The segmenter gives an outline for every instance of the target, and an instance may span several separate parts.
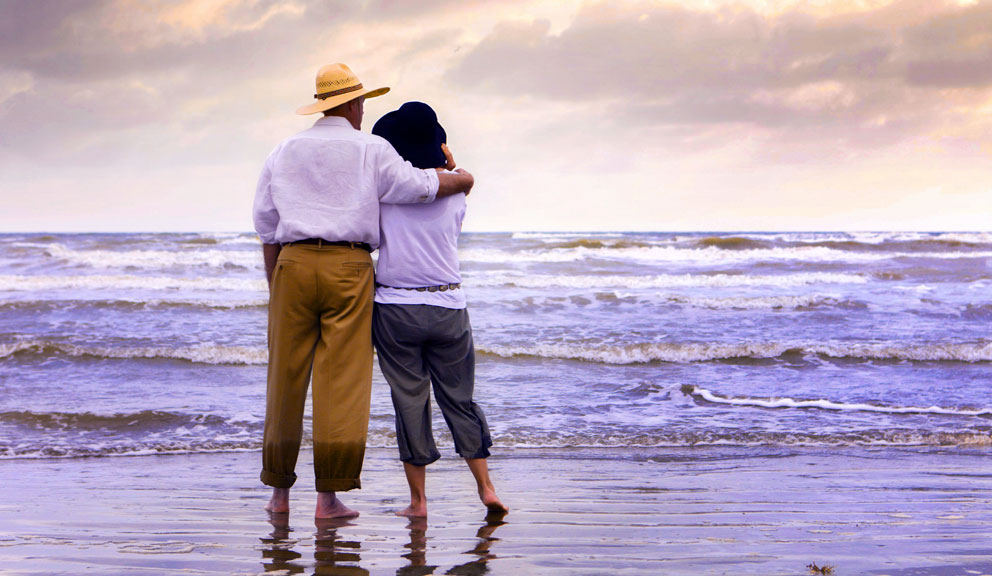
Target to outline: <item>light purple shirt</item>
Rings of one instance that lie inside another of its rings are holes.
[[[424,287],[461,282],[457,249],[457,243],[466,209],[466,198],[464,194],[455,194],[425,205],[383,205],[380,212],[382,237],[379,253],[376,279],[378,283],[394,287]],[[455,309],[466,308],[464,289],[433,292],[380,287],[376,288],[375,301],[384,304],[423,304]]]
[[[345,118],[330,116],[318,119],[314,126],[284,140],[268,156],[258,182],[254,202],[253,217],[256,230],[264,244],[279,244],[309,238],[320,238],[330,241],[366,242],[375,249],[380,243],[379,218],[380,204],[432,203],[438,193],[437,171],[417,169],[401,158],[386,140],[354,129]]]

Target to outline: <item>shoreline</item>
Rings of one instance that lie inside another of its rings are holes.
[[[992,453],[988,449],[932,448],[755,449],[705,448],[569,449],[503,449],[491,459],[493,480],[511,511],[504,519],[487,519],[466,466],[448,452],[428,469],[429,518],[423,523],[391,515],[408,497],[401,466],[391,448],[368,449],[362,489],[342,494],[343,501],[363,514],[353,522],[315,524],[311,452],[302,451],[288,521],[271,520],[262,510],[269,492],[258,480],[258,452],[241,452],[97,458],[0,461],[0,560],[3,574],[159,574],[183,571],[212,574],[316,573],[325,574],[805,574],[809,563],[834,566],[835,574],[942,575],[992,572]]]

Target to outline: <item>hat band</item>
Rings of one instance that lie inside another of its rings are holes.
[[[355,91],[363,89],[363,85],[360,83],[355,86],[349,87],[344,88],[328,92],[320,93],[314,95],[315,98],[319,100],[325,99],[330,97]]]

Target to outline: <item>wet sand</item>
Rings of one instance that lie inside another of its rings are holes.
[[[257,480],[258,452],[76,459],[0,461],[0,573],[5,574],[471,574],[763,574],[808,574],[807,564],[832,565],[837,576],[861,574],[914,576],[992,574],[992,452],[986,449],[908,449],[760,450],[698,448],[629,450],[502,450],[491,461],[494,480],[511,513],[502,518],[486,517],[465,464],[449,455],[428,469],[429,519],[415,523],[391,514],[405,504],[406,491],[401,468],[390,449],[369,450],[362,488],[343,497],[363,515],[351,522],[314,522],[310,453],[302,454],[289,517],[270,517],[262,510],[269,493]]]

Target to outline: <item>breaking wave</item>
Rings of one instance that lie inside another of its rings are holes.
[[[545,288],[558,287],[575,288],[606,287],[640,289],[651,288],[694,287],[737,287],[758,286],[793,287],[820,284],[863,284],[869,282],[869,276],[858,273],[805,273],[774,275],[721,274],[704,275],[700,274],[637,276],[611,275],[559,275],[553,276],[515,275],[503,273],[476,273],[467,276],[466,285],[484,287],[514,286],[524,288]]]
[[[667,297],[663,300],[670,303],[692,307],[719,310],[768,310],[825,308],[864,309],[868,305],[858,301],[841,299],[835,296],[811,294],[810,295],[790,296],[744,297],[709,297],[674,295]]]
[[[96,268],[129,268],[160,269],[174,267],[211,267],[253,269],[262,267],[262,258],[260,250],[239,251],[210,249],[194,245],[186,249],[174,250],[74,250],[57,243],[45,246],[44,252],[51,257],[70,264],[78,264]]]
[[[718,404],[776,409],[796,408],[801,409],[817,409],[839,411],[874,412],[888,414],[928,414],[970,416],[992,416],[992,408],[977,409],[945,408],[936,406],[924,407],[900,407],[888,406],[865,403],[853,403],[837,402],[825,399],[809,400],[798,400],[790,398],[770,398],[730,397],[718,395],[706,389],[691,385],[686,385],[681,388],[682,392],[699,400],[711,403]]]
[[[146,410],[141,412],[109,414],[22,411],[0,412],[0,426],[14,428],[18,433],[0,435],[0,459],[27,458],[52,458],[206,452],[225,452],[260,449],[262,419],[247,414],[229,417],[155,410]]]
[[[815,294],[791,296],[729,297],[712,297],[657,293],[649,295],[639,294],[625,290],[599,291],[592,295],[569,294],[550,296],[529,296],[512,300],[499,300],[498,305],[515,308],[519,310],[530,309],[536,312],[544,308],[548,308],[559,311],[566,307],[588,307],[592,306],[611,307],[623,305],[632,306],[665,305],[714,310],[744,310],[748,311],[779,310],[816,310],[832,308],[850,310],[862,310],[868,308],[868,304],[861,301],[830,295]]]
[[[125,311],[173,309],[178,310],[212,309],[229,310],[247,308],[265,308],[269,300],[260,298],[214,300],[197,298],[176,297],[167,299],[120,298],[116,299],[75,299],[27,300],[0,302],[0,312],[23,312],[36,313],[57,310],[61,311],[78,308],[91,308],[99,310],[116,310]]]
[[[696,245],[703,247],[712,247],[731,250],[758,249],[771,248],[773,245],[770,241],[753,238],[733,236],[729,237],[708,237],[697,240]]]
[[[992,342],[964,343],[942,343],[913,345],[856,343],[751,343],[735,344],[686,342],[688,343],[642,343],[623,345],[610,345],[575,343],[538,344],[521,346],[479,345],[478,352],[506,358],[523,357],[576,360],[623,365],[659,362],[678,363],[739,360],[784,359],[788,357],[814,356],[829,359],[878,360],[882,361],[959,362],[971,363],[992,361]]]
[[[702,430],[692,431],[673,431],[666,432],[618,434],[560,434],[539,438],[524,434],[508,434],[494,437],[494,442],[501,446],[520,448],[666,448],[693,447],[844,447],[848,446],[883,447],[957,446],[980,447],[992,446],[992,435],[985,432],[952,432],[901,430],[864,430],[838,434],[824,434],[797,432],[741,431],[723,432]]]
[[[538,249],[512,251],[489,248],[468,249],[460,251],[459,256],[462,261],[484,263],[571,262],[594,259],[639,261],[655,263],[673,263],[697,265],[723,265],[762,262],[845,263],[877,262],[899,258],[930,259],[992,258],[992,251],[969,251],[957,250],[919,251],[908,245],[905,251],[854,249],[846,243],[825,243],[794,246],[780,246],[766,247],[764,241],[744,238],[716,238],[700,240],[702,247],[686,247],[654,245],[634,242],[609,242],[598,240],[577,240],[554,246],[545,246]]]
[[[138,359],[183,360],[195,363],[210,364],[258,365],[267,363],[267,349],[241,346],[228,346],[206,343],[200,345],[174,348],[161,346],[145,346],[133,347],[124,345],[112,346],[91,346],[62,342],[34,339],[28,339],[0,345],[0,361],[8,359],[41,356],[47,357],[58,356],[83,357],[114,359]]]
[[[812,356],[827,359],[972,363],[992,361],[992,342],[919,344],[819,343],[752,343],[732,344],[697,342],[614,344],[591,343],[550,343],[513,346],[477,343],[478,353],[506,358],[523,357],[575,360],[621,365],[661,362],[678,363],[787,359],[795,359]],[[13,358],[66,356],[117,359],[183,360],[203,364],[260,365],[267,363],[267,351],[264,347],[230,346],[209,343],[177,347],[155,346],[134,346],[126,341],[113,345],[96,346],[40,339],[24,339],[0,345],[0,361]]]
[[[136,412],[111,414],[15,411],[0,412],[0,459],[68,458],[255,451],[262,449],[263,418],[250,414],[224,416],[186,413],[164,410],[145,410]],[[755,430],[696,429],[628,427],[590,430],[576,429],[543,429],[530,426],[511,426],[493,434],[494,443],[501,448],[596,448],[762,446],[802,447],[865,446],[991,446],[992,437],[987,430],[951,431],[904,429],[872,429],[828,433]],[[367,442],[370,448],[395,448],[396,441],[391,418],[373,419]],[[439,446],[446,451],[453,445],[447,429],[435,433]],[[304,434],[303,447],[313,446],[309,434]],[[957,410],[949,413],[973,415]],[[871,407],[880,412],[886,407]]]
[[[549,246],[548,249],[568,249],[575,248],[598,249],[617,249],[640,248],[649,248],[657,245],[652,243],[632,240],[591,239],[583,238],[582,239],[570,240]]]
[[[53,290],[100,289],[145,290],[173,290],[226,291],[267,292],[267,285],[265,279],[246,279],[219,277],[184,278],[180,277],[121,275],[37,276],[7,275],[0,275],[0,291],[30,291]]]
[[[716,236],[708,236],[695,241],[690,244],[699,247],[716,247],[730,250],[784,248],[804,248],[817,247],[854,252],[903,252],[905,257],[911,254],[934,252],[942,253],[950,251],[987,249],[992,247],[992,233],[950,233],[938,234],[916,233],[870,233],[820,234],[800,233],[798,234],[776,234]]]

